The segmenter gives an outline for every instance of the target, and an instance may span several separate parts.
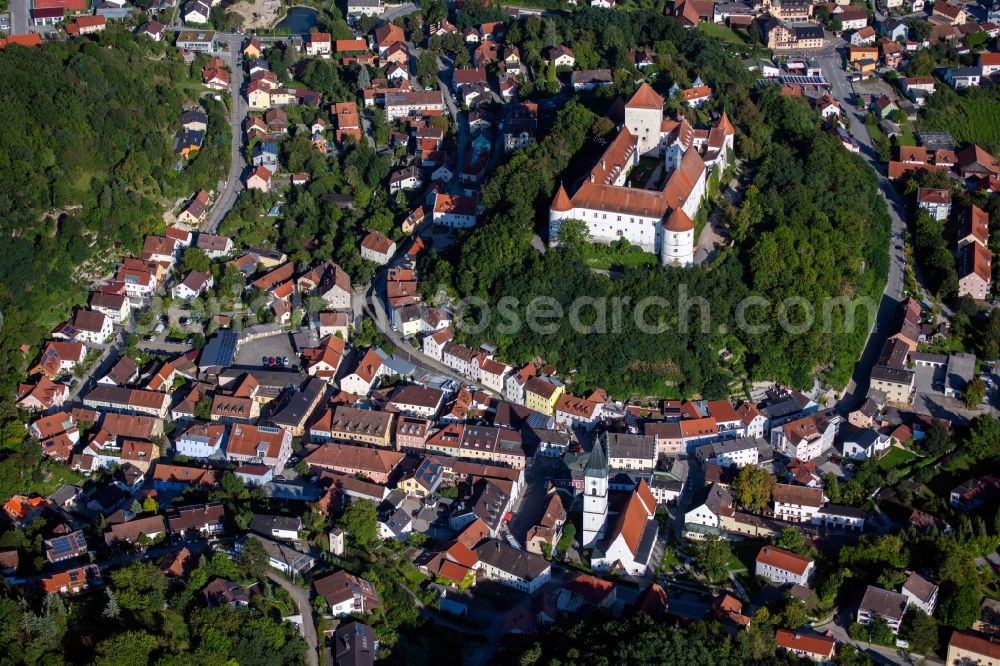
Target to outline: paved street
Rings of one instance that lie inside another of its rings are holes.
[[[11,34],[23,34],[28,32],[29,28],[30,0],[10,0],[9,7],[11,22]]]
[[[427,356],[420,350],[415,348],[396,331],[392,329],[380,296],[375,293],[374,286],[368,290],[364,305],[366,315],[372,319],[376,330],[390,341],[395,347],[395,354],[415,365],[436,374],[442,375],[464,384],[470,385],[475,388],[490,391],[484,385],[474,382],[452,370],[434,359]],[[384,285],[384,273],[379,272],[373,280],[373,285],[380,282]]]
[[[231,98],[232,104],[230,121],[231,129],[231,165],[225,185],[213,206],[203,230],[210,233],[215,233],[224,217],[233,206],[243,188],[242,175],[245,167],[242,148],[242,123],[247,114],[247,103],[243,93],[244,68],[240,65],[241,53],[242,35],[228,35],[223,37],[229,48],[229,62],[232,72]]]
[[[279,585],[289,593],[295,602],[302,617],[301,631],[309,648],[307,658],[310,666],[318,666],[319,662],[317,636],[308,590],[295,585],[280,575],[268,570],[265,575],[273,582]]]
[[[853,376],[843,397],[838,404],[842,411],[849,411],[862,402],[867,394],[871,371],[876,362],[889,333],[895,316],[896,307],[902,297],[903,278],[906,262],[901,240],[906,232],[904,203],[887,177],[883,167],[878,161],[864,119],[864,112],[855,108],[853,89],[842,66],[842,57],[835,51],[828,51],[814,58],[821,66],[824,76],[830,84],[830,93],[840,104],[845,113],[849,130],[861,146],[861,155],[875,171],[879,179],[879,188],[886,201],[891,220],[890,261],[888,278],[878,310],[874,327],[869,333],[864,350],[855,368]]]

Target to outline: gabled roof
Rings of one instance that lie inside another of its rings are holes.
[[[812,562],[812,560],[787,550],[773,546],[765,545],[759,552],[756,558],[757,562],[787,571],[799,576],[803,575],[808,567]]]
[[[633,95],[626,104],[626,108],[644,108],[662,110],[664,103],[664,98],[654,91],[649,84],[644,82]]]

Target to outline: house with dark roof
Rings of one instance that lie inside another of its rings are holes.
[[[325,599],[330,607],[330,613],[334,616],[344,616],[358,614],[368,614],[380,606],[381,602],[373,583],[355,576],[344,571],[339,571],[327,576],[313,581],[313,587],[317,595]]]
[[[869,585],[865,592],[857,614],[858,623],[864,625],[870,625],[878,615],[886,621],[894,636],[898,633],[903,616],[908,606],[909,599],[902,594]]]
[[[480,577],[495,581],[528,594],[532,594],[551,579],[551,566],[547,561],[540,557],[515,548],[504,541],[489,538],[474,549],[479,561],[476,567]]]

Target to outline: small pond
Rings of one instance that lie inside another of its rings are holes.
[[[274,28],[288,31],[292,34],[304,34],[309,32],[317,23],[318,14],[315,9],[308,7],[290,7],[285,16]]]

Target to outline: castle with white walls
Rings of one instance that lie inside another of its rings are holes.
[[[662,265],[690,266],[694,260],[695,238],[693,220],[706,193],[709,174],[716,168],[720,174],[727,168],[733,150],[734,130],[725,112],[711,129],[694,129],[684,118],[677,120],[663,118],[664,99],[644,82],[630,100],[612,114],[618,116],[620,131],[572,197],[561,184],[550,207],[549,224],[549,243],[556,243],[562,219],[575,219],[585,222],[592,242],[611,243],[622,238],[646,251],[657,254]],[[634,184],[627,182],[628,175],[642,156],[662,157],[667,178],[660,190],[642,189],[644,183]]]

